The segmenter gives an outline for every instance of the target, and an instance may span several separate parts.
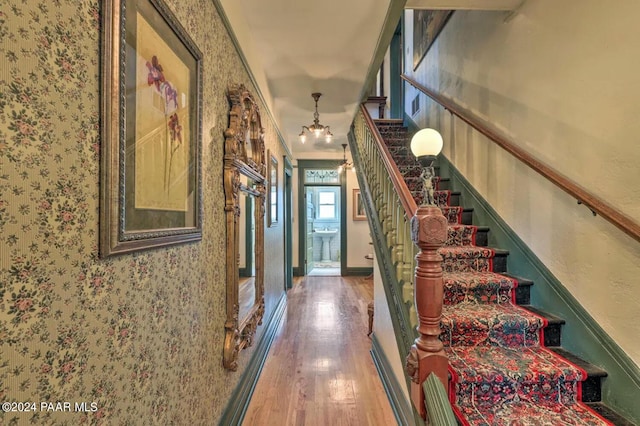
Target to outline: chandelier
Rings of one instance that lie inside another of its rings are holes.
[[[352,162],[347,161],[346,156],[346,148],[347,144],[342,144],[343,150],[343,157],[342,161],[338,166],[337,172],[341,174],[343,170],[350,169],[354,172],[355,172],[355,167]]]
[[[325,140],[327,143],[331,142],[333,134],[330,131],[330,126],[324,126],[319,122],[318,103],[321,93],[316,92],[311,95],[315,101],[315,106],[314,119],[313,123],[309,126],[302,126],[302,130],[299,136],[301,143],[305,143],[306,139],[306,135],[305,130],[313,134],[318,139],[324,132]]]

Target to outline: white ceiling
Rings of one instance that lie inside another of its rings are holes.
[[[523,4],[525,0],[407,0],[405,7],[407,9],[419,9],[442,10],[458,10],[462,9],[467,10],[492,10],[497,11],[501,10],[506,11],[512,11],[517,9]]]
[[[386,50],[384,34],[395,29],[405,3],[413,8],[476,8],[480,2],[484,8],[514,8],[524,0],[218,0],[230,25],[244,57],[267,105],[272,113],[279,129],[294,158],[342,158],[342,143],[347,143],[347,135],[358,105],[363,97],[366,81],[376,74],[378,65],[373,59],[380,56],[379,50]],[[311,96],[312,92],[322,92],[318,105],[321,125],[329,125],[334,136],[333,142],[315,141],[310,136],[303,146],[298,139],[302,124],[309,126],[313,122],[314,102]]]

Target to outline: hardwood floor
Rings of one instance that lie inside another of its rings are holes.
[[[307,277],[294,280],[294,287],[289,291],[287,309],[283,323],[273,344],[244,419],[243,425],[248,426],[330,425],[335,426],[384,426],[397,424],[391,408],[369,352],[372,343],[367,336],[368,324],[367,305],[373,298],[372,281],[359,277]]]

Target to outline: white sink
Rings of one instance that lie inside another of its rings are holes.
[[[321,261],[331,261],[330,252],[330,241],[337,233],[337,229],[333,230],[315,230],[315,234],[322,238],[322,254]]]

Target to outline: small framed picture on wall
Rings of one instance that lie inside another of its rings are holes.
[[[268,160],[268,175],[267,204],[267,226],[270,227],[277,225],[278,219],[278,159],[269,151],[267,156]]]
[[[353,189],[353,221],[362,221],[367,220],[362,200],[361,195],[360,189]]]

